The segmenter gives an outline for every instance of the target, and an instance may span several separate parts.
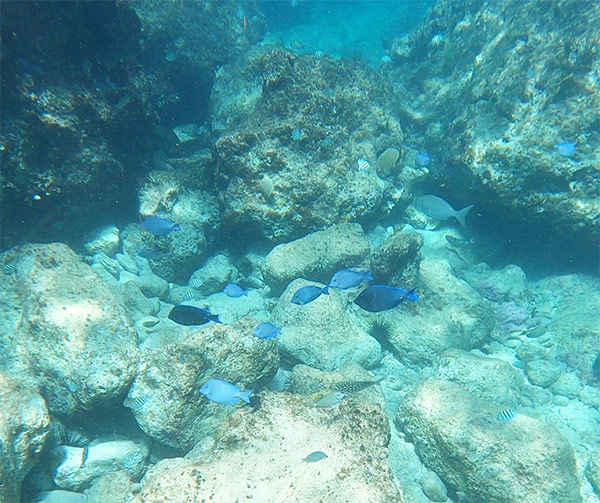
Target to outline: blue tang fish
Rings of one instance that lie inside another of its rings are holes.
[[[169,313],[168,318],[178,324],[186,326],[202,325],[211,321],[217,323],[221,323],[217,315],[213,314],[206,310],[198,307],[186,305],[177,305]]]
[[[332,277],[328,285],[324,289],[323,293],[327,293],[329,287],[345,289],[356,287],[366,280],[372,281],[373,279],[369,271],[365,273],[348,269],[344,269],[335,273]]]
[[[374,285],[362,291],[354,301],[354,303],[363,309],[370,312],[379,312],[391,309],[399,305],[407,299],[415,301],[420,299],[415,292],[415,288],[408,290],[397,287],[382,285]]]
[[[456,218],[462,225],[466,227],[466,216],[474,205],[469,205],[460,210],[455,210],[446,200],[434,195],[425,195],[416,199],[413,204],[415,208],[435,219],[444,221],[452,217]]]
[[[290,301],[291,303],[299,305],[305,305],[313,301],[318,298],[322,294],[328,294],[328,290],[327,287],[322,288],[314,285],[308,285],[298,289],[293,295]]]
[[[220,379],[210,379],[201,387],[200,392],[208,399],[214,402],[227,405],[236,403],[242,400],[249,404],[250,404],[250,396],[253,392],[253,390],[249,390],[241,391],[236,385]]]
[[[248,292],[241,287],[235,284],[230,283],[224,288],[223,292],[230,297],[234,298],[238,298],[242,296],[247,296]]]
[[[574,154],[576,147],[576,143],[571,141],[565,141],[567,142],[557,143],[556,142],[555,147],[561,156],[570,157]]]
[[[428,167],[432,160],[432,159],[427,152],[420,152],[416,155],[415,160],[416,164],[421,167]]]
[[[261,339],[272,339],[281,334],[281,327],[278,327],[272,323],[268,322],[263,322],[256,326],[253,332],[255,336]]]
[[[165,218],[154,216],[150,216],[145,218],[141,225],[143,229],[152,234],[156,236],[167,235],[174,231],[181,231],[180,225],[173,222]]]

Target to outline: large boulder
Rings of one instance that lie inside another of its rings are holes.
[[[354,361],[366,368],[371,368],[379,362],[382,356],[380,344],[372,337],[352,318],[348,315],[346,307],[348,302],[345,296],[333,291],[328,295],[322,295],[311,303],[301,306],[290,303],[291,299],[296,290],[310,283],[303,279],[297,279],[291,283],[281,296],[273,312],[273,317],[277,324],[282,326],[282,333],[278,340],[281,353],[283,358],[293,363],[302,363],[323,370],[331,371],[336,370],[347,361]]]
[[[45,403],[42,397],[7,375],[0,372],[0,501],[7,502],[15,502],[20,501],[20,495],[21,483],[36,462],[43,448],[49,433],[50,416]]]
[[[304,278],[327,283],[335,272],[340,269],[360,264],[366,257],[371,249],[360,224],[352,223],[346,223],[332,226],[320,231],[314,232],[294,241],[274,247],[265,258],[263,265],[263,274],[265,281],[275,293],[279,293],[293,280],[297,278]]]
[[[312,403],[304,398],[284,393],[263,393],[260,409],[253,411],[243,408],[212,434],[213,438],[199,444],[186,458],[163,460],[150,470],[142,481],[142,490],[132,503],[156,503],[166,501],[203,501],[232,502],[238,500],[265,502],[278,501],[293,503],[312,501],[326,501],[330,503],[341,503],[349,501],[368,501],[374,503],[403,502],[404,500],[395,485],[387,463],[387,447],[390,436],[388,420],[378,406],[362,403],[349,399],[342,401],[336,409],[321,409],[312,407]],[[303,463],[301,459],[316,451],[323,451],[328,457],[312,463]]]
[[[41,391],[52,413],[67,414],[90,409],[112,398],[122,395],[129,386],[136,372],[138,359],[137,337],[118,298],[90,267],[82,262],[67,245],[58,244],[28,245],[10,250],[4,254],[3,262],[12,264],[15,269],[4,277],[4,294],[0,301],[0,368]]]
[[[421,459],[426,466],[437,473],[458,492],[463,492],[468,501],[492,501],[498,503],[538,503],[542,501],[557,503],[582,503],[573,447],[553,426],[521,414],[509,422],[498,421],[499,407],[470,393],[457,384],[441,380],[427,380],[408,394],[398,410],[397,421],[406,434],[414,443]]]
[[[211,378],[220,378],[236,384],[243,389],[251,388],[257,390],[266,385],[274,376],[279,365],[279,358],[275,341],[261,340],[252,334],[257,322],[250,317],[229,325],[214,325],[190,328],[182,341],[155,349],[143,349],[138,373],[129,392],[130,406],[141,429],[161,443],[188,451],[200,439],[211,432],[221,421],[235,410],[237,406],[226,406],[208,401],[200,392],[201,386]]]

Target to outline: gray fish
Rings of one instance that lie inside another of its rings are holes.
[[[89,450],[90,446],[89,444],[85,446],[82,451],[82,455],[81,462],[79,468],[82,468],[85,464],[87,460],[89,455]]]
[[[324,452],[320,451],[316,451],[303,458],[302,461],[307,462],[316,462],[321,460],[325,458],[327,458],[327,456]]]
[[[416,199],[413,206],[420,211],[435,219],[444,221],[452,217],[456,218],[462,225],[466,227],[466,216],[474,205],[469,205],[460,210],[455,210],[446,200],[434,195],[425,195]]]
[[[378,384],[382,379],[377,380],[365,381],[343,381],[333,384],[331,387],[336,390],[343,393],[353,393],[358,392],[371,386]]]
[[[171,253],[168,251],[163,251],[163,250],[146,247],[138,250],[137,254],[140,256],[149,260],[160,260],[166,256],[167,256]]]
[[[127,397],[123,402],[123,406],[128,408],[135,409],[139,409],[145,404],[146,400],[144,397],[137,397],[132,399],[132,398]]]
[[[343,393],[338,391],[334,391],[329,393],[316,402],[314,406],[323,408],[330,407],[337,405],[346,395]]]

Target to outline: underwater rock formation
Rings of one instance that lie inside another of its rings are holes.
[[[122,394],[129,386],[136,372],[138,359],[137,336],[117,295],[66,245],[56,243],[45,245],[28,245],[11,249],[2,255],[3,262],[14,263],[14,270],[4,277],[4,295],[0,305],[3,328],[0,332],[0,368],[40,391],[52,412],[68,415],[90,409]]]
[[[140,427],[149,435],[164,444],[184,450],[188,450],[205,435],[209,435],[216,426],[235,410],[235,406],[226,406],[210,402],[201,395],[200,388],[210,378],[220,378],[236,384],[247,389],[259,389],[268,383],[275,373],[279,364],[279,358],[274,341],[263,341],[254,336],[252,332],[257,323],[250,317],[238,322],[227,325],[212,325],[204,327],[186,329],[188,334],[183,342],[171,344],[157,349],[146,349],[142,351],[139,369],[128,396],[133,402],[129,405]]]
[[[294,241],[275,246],[265,258],[262,268],[265,281],[271,288],[274,293],[280,293],[292,280],[300,277],[321,282],[328,283],[332,275],[338,270],[360,264],[370,252],[369,244],[365,236],[361,225],[356,223],[346,223],[332,226],[320,231],[314,232]]]
[[[420,457],[426,466],[437,473],[458,491],[463,493],[468,501],[493,501],[499,503],[538,503],[542,501],[557,503],[582,503],[574,453],[571,445],[553,426],[521,414],[507,423],[495,418],[500,409],[491,403],[480,399],[454,383],[440,380],[427,380],[409,393],[401,404],[396,419],[414,444]]]
[[[381,359],[381,349],[379,343],[371,337],[353,320],[349,317],[346,308],[347,300],[335,291],[327,295],[323,295],[309,304],[301,306],[289,302],[295,291],[310,283],[303,279],[297,279],[291,283],[281,296],[273,312],[273,317],[276,323],[283,326],[282,333],[278,340],[278,346],[283,359],[296,363],[302,363],[321,370],[333,371],[351,359],[366,369],[376,365]]]
[[[392,144],[402,144],[403,136],[401,126],[391,113],[394,107],[388,85],[372,70],[357,60],[339,61],[307,55],[300,56],[278,48],[263,46],[252,48],[241,58],[219,70],[212,91],[210,108],[212,129],[216,135],[217,183],[223,187],[224,223],[229,229],[252,237],[263,236],[273,241],[289,240],[333,223],[353,221],[362,222],[387,211],[401,200],[407,202],[406,181],[400,181],[395,185],[384,183],[373,171],[363,172],[357,169],[357,160],[364,157],[374,165],[378,154]],[[261,182],[267,175],[273,187],[266,199]]]
[[[370,264],[372,275],[376,278],[378,283],[406,285],[416,285],[418,280],[420,258],[419,251],[423,243],[423,236],[419,233],[396,233],[377,248],[372,254]]]
[[[0,372],[0,502],[16,502],[20,500],[21,482],[34,465],[42,450],[49,432],[50,416],[42,397],[24,387],[22,383],[5,374]]]
[[[234,413],[220,428],[206,432],[213,438],[207,438],[206,447],[199,445],[184,459],[180,458],[163,460],[149,470],[142,482],[141,492],[131,503],[156,503],[166,501],[209,501],[226,502],[239,500],[266,502],[305,503],[309,501],[326,501],[330,503],[344,503],[348,501],[368,501],[372,503],[404,502],[395,484],[387,462],[387,447],[390,435],[388,421],[378,406],[362,403],[353,400],[341,401],[338,410],[314,408],[307,399],[289,394],[263,392],[261,396],[261,407],[254,411],[245,408]],[[301,459],[314,451],[322,451],[328,456],[314,463],[304,463]]]
[[[520,0],[463,2],[439,0],[423,22],[410,34],[393,42],[390,54],[398,65],[392,73],[403,104],[399,109],[400,117],[415,127],[408,139],[435,146],[435,152],[443,161],[436,168],[438,183],[459,198],[464,187],[478,187],[477,206],[489,223],[504,219],[508,231],[513,221],[522,223],[513,232],[536,226],[544,234],[560,229],[569,245],[588,250],[600,237],[598,194],[600,190],[600,130],[597,111],[600,107],[600,54],[597,43],[600,28],[600,8],[596,2],[577,2],[558,0],[550,5],[534,1],[524,3]],[[576,142],[576,149],[572,156],[561,155],[555,145],[566,141]]]

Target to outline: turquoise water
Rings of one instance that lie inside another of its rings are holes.
[[[597,2],[443,1],[321,2],[304,1],[228,2],[150,0],[143,2],[18,2],[2,4],[0,155],[2,159],[0,234],[0,503],[299,502],[600,503],[600,281],[599,277],[600,109],[600,8]]]

